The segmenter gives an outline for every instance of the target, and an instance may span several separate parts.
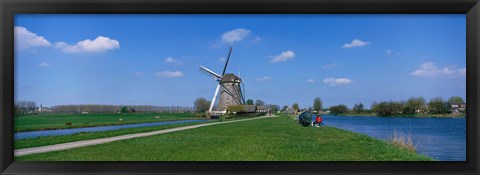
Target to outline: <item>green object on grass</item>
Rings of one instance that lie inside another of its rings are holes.
[[[303,126],[307,126],[311,125],[312,119],[312,114],[310,112],[306,111],[306,112],[301,113],[298,118],[299,122],[299,124],[302,124]]]

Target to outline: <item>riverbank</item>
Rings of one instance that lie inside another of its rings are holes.
[[[71,142],[94,139],[112,137],[121,135],[130,134],[153,131],[172,128],[185,126],[189,126],[199,124],[195,122],[188,123],[163,125],[159,126],[149,126],[134,128],[125,128],[116,130],[112,130],[92,132],[81,132],[73,134],[52,136],[42,136],[34,138],[15,139],[14,144],[14,149],[19,149],[35,147],[51,145]],[[225,119],[222,121],[232,121],[246,119],[253,117],[236,117],[234,118]],[[219,122],[221,120],[215,119],[217,120],[206,120],[202,122],[205,123]],[[164,122],[170,122],[168,121],[161,121]],[[188,121],[187,119],[182,121]]]
[[[186,161],[308,161],[428,161],[432,159],[393,145],[381,140],[364,135],[331,127],[303,127],[298,125],[296,121],[285,115],[282,116],[242,122],[211,126],[178,132],[119,141],[98,145],[67,150],[16,157],[15,160],[35,161],[39,160],[56,161]]]
[[[369,114],[340,114],[336,115],[332,114],[327,114],[329,115],[336,116],[340,116],[365,117],[373,117],[371,116],[378,117],[409,117],[426,118],[465,118],[466,116],[467,115],[463,113],[455,114],[424,114],[406,115],[399,115],[383,116],[379,116],[373,113]]]
[[[35,147],[51,145],[78,141],[96,139],[100,138],[104,138],[118,136],[128,134],[140,133],[172,128],[186,126],[195,125],[199,123],[185,123],[183,124],[177,124],[157,126],[146,127],[134,128],[130,128],[117,130],[96,132],[85,132],[74,134],[69,135],[53,136],[46,136],[35,138],[22,139],[14,141],[14,149],[19,149]],[[206,121],[209,122],[217,122],[215,121]]]

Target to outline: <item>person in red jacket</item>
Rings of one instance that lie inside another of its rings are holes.
[[[323,126],[323,120],[320,115],[317,115],[316,119],[315,120],[315,124],[317,124],[317,126]]]

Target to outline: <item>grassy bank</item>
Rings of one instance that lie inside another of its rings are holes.
[[[34,138],[23,139],[14,141],[14,149],[19,149],[35,147],[50,145],[65,143],[78,141],[95,139],[102,138],[112,137],[122,135],[138,133],[154,131],[159,130],[172,128],[200,124],[198,123],[187,123],[183,124],[178,124],[158,126],[145,127],[135,128],[130,128],[117,130],[97,132],[87,132],[74,134],[70,135],[54,136],[49,136]],[[208,121],[211,122],[217,122],[215,121]]]
[[[300,127],[292,118],[284,117],[270,118],[211,126],[178,132],[120,141],[104,144],[68,150],[30,155],[14,158],[18,160],[46,160],[109,161],[119,160],[124,161],[194,161],[211,160],[215,161],[230,160],[243,161],[247,160],[276,161],[306,161],[310,160],[327,161],[346,161],[353,160],[380,161],[391,160],[395,161],[412,160],[431,160],[430,158],[409,151],[368,136],[359,134],[330,127]]]
[[[190,119],[194,118],[192,113],[168,113],[146,114],[136,113],[134,114],[44,114],[15,117],[14,124],[15,132],[33,131],[42,130],[48,130],[61,129],[76,128],[113,125],[128,124],[140,123],[155,122],[165,121],[180,120]],[[69,121],[72,125],[66,125]],[[123,119],[122,123],[119,119]]]

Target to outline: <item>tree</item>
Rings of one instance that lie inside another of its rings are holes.
[[[280,107],[281,106],[272,104],[268,104],[266,105],[265,105],[268,110],[269,108],[272,112],[276,112],[281,109],[280,108]]]
[[[391,114],[393,115],[397,115],[402,114],[404,108],[404,104],[406,103],[402,102],[394,101],[390,101],[389,103],[391,107]]]
[[[248,99],[246,102],[247,105],[254,105],[254,101],[252,99]]]
[[[321,97],[317,97],[314,99],[313,108],[314,111],[319,111],[317,112],[321,111],[322,107],[323,109],[323,103],[320,98]]]
[[[128,113],[129,112],[128,107],[124,106],[121,108],[121,113]]]
[[[364,111],[364,105],[361,103],[357,104],[355,104],[353,108],[353,112],[356,113],[360,113]]]
[[[336,106],[331,106],[329,109],[331,113],[335,115],[347,113],[348,111],[348,109],[346,105],[341,104]]]
[[[463,99],[464,98],[462,98],[458,96],[454,96],[450,98],[449,98],[448,102],[450,106],[453,104],[461,104],[465,103]]]
[[[207,111],[209,109],[210,105],[211,102],[202,97],[199,98],[198,98],[194,101],[194,105],[196,110],[196,112],[202,113]]]
[[[443,114],[448,113],[449,106],[448,108],[448,102],[444,101],[441,97],[437,97],[432,99],[431,99],[428,104],[428,108],[430,112],[430,113],[435,114]]]
[[[287,110],[289,106],[288,105],[284,105],[282,109],[282,111],[286,111]]]
[[[402,102],[388,101],[384,101],[377,104],[377,103],[372,104],[372,106],[371,110],[379,116],[388,116],[402,114],[402,113],[404,110],[404,105]]]
[[[265,102],[261,101],[263,100],[258,99],[255,101],[255,105],[258,106],[264,106],[265,104]]]
[[[36,114],[36,111],[37,107],[36,102],[32,101],[19,101],[15,103],[15,104],[16,109],[14,109],[20,113],[16,114],[17,115],[35,114]]]
[[[426,102],[424,98],[422,97],[413,97],[409,98],[405,105],[405,107],[403,111],[404,114],[414,114],[421,111],[425,110]]]
[[[300,109],[298,103],[294,103],[292,106],[293,109],[296,110]]]

